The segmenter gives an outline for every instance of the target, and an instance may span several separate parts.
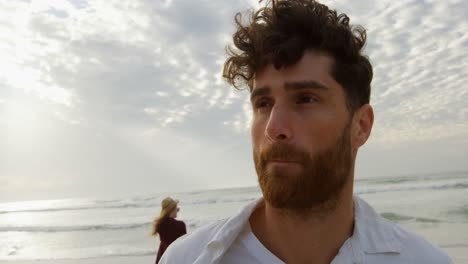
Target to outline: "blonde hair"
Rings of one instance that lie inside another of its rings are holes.
[[[169,197],[166,197],[161,203],[161,211],[159,216],[155,218],[152,224],[152,230],[151,234],[152,236],[156,236],[157,235],[159,231],[159,227],[162,222],[169,217],[172,212],[177,208],[178,200],[175,200]]]

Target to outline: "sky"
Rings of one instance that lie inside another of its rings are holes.
[[[252,160],[250,136],[251,107],[248,101],[249,91],[236,91],[221,79],[221,71],[225,58],[225,48],[230,42],[234,28],[233,17],[236,12],[245,12],[260,5],[254,0],[92,0],[20,1],[0,0],[0,202],[6,201],[84,197],[113,197],[257,185],[257,179]],[[468,0],[378,0],[327,0],[321,2],[349,15],[353,24],[360,24],[368,30],[368,43],[365,50],[374,67],[371,101],[375,112],[375,122],[370,141],[359,151],[355,174],[357,179],[468,170]]]

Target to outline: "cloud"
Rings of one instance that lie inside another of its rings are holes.
[[[468,124],[467,109],[468,91],[464,85],[468,80],[467,69],[468,60],[464,59],[468,53],[468,22],[466,18],[468,7],[467,1],[453,1],[449,2],[431,1],[406,0],[402,1],[360,1],[356,4],[350,5],[345,1],[328,1],[334,6],[348,12],[353,23],[353,17],[368,30],[368,44],[366,50],[374,66],[374,81],[371,101],[376,113],[376,122],[372,139],[375,143],[383,146],[391,144],[405,144],[412,141],[429,141],[433,139],[459,137],[466,134]]]
[[[6,157],[13,148],[17,150],[0,169],[0,178],[4,181],[10,175],[21,175],[26,181],[39,170],[63,186],[67,180],[85,188],[94,179],[101,179],[96,188],[103,187],[114,177],[123,183],[113,183],[120,188],[131,185],[132,190],[152,190],[145,182],[160,183],[177,188],[178,182],[169,180],[162,175],[170,175],[194,188],[255,184],[256,180],[250,159],[249,128],[252,116],[247,92],[234,90],[221,80],[221,70],[225,57],[224,50],[234,29],[233,15],[259,4],[255,0],[235,1],[161,1],[71,1],[52,1],[9,1],[0,3],[0,101],[0,137],[10,140],[1,144],[0,156]],[[413,143],[442,146],[444,141],[467,143],[468,115],[468,91],[465,86],[468,77],[468,1],[422,1],[418,0],[386,1],[358,1],[332,0],[323,2],[349,14],[352,22],[359,23],[368,29],[368,43],[366,50],[375,68],[372,97],[376,120],[370,147],[372,153]],[[34,157],[26,147],[18,149],[16,143],[34,149],[40,158]],[[29,115],[31,123],[16,121],[21,115]],[[127,183],[136,176],[140,183],[132,185]]]

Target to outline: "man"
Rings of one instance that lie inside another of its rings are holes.
[[[176,241],[164,255],[161,263],[241,263],[245,264],[258,263],[452,263],[445,253],[422,238],[403,229],[379,216],[367,203],[353,195],[354,166],[358,149],[368,140],[373,124],[373,109],[369,104],[372,67],[369,61],[361,52],[366,40],[366,33],[363,28],[350,26],[348,17],[312,0],[272,0],[267,6],[252,14],[251,22],[244,26],[240,13],[236,15],[237,32],[233,35],[235,48],[229,48],[229,57],[225,64],[223,76],[235,87],[248,83],[253,112],[252,128],[251,132],[255,165],[263,197],[246,207],[238,214],[226,220],[201,228],[190,235]]]

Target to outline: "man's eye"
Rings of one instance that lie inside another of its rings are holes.
[[[262,108],[269,107],[271,104],[270,100],[264,99],[259,99],[261,100],[257,100],[254,105],[256,109],[257,108]]]
[[[315,97],[311,96],[303,95],[305,96],[299,96],[297,100],[297,103],[300,104],[309,103],[313,103],[318,101]]]

